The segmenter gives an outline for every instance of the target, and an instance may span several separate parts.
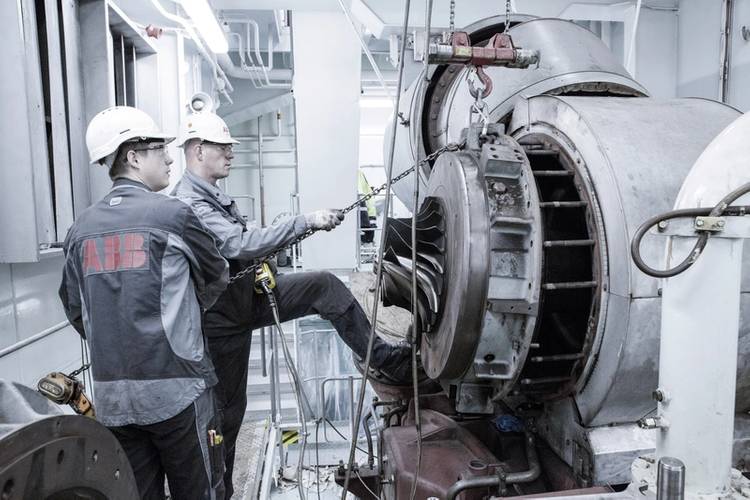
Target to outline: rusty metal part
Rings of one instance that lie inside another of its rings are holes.
[[[498,471],[495,475],[491,476],[462,479],[453,484],[445,496],[446,500],[456,500],[459,494],[472,490],[498,487],[503,491],[507,485],[514,484],[534,482],[541,475],[541,469],[536,450],[535,441],[532,434],[527,433],[526,438],[526,449],[528,465],[528,470],[519,472],[506,472],[503,470]]]
[[[457,478],[465,479],[492,474],[500,462],[497,458],[478,438],[445,415],[430,409],[423,409],[421,413],[423,436],[423,466],[418,478],[417,491],[417,498],[427,498],[431,496],[444,499],[447,490]],[[416,434],[413,426],[390,427],[382,432],[381,453],[384,459],[384,467],[383,471],[386,482],[383,486],[384,498],[407,498],[414,478],[416,458]],[[474,492],[465,496],[463,500],[479,500],[486,496],[486,492]]]
[[[453,33],[448,44],[438,43],[431,43],[428,48],[428,64],[471,64],[477,66],[501,66],[519,68],[525,68],[539,61],[539,52],[515,47],[511,37],[506,33],[496,33],[485,46],[472,46],[469,33],[461,31]]]

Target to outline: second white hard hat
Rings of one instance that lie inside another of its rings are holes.
[[[228,127],[222,118],[212,112],[199,112],[188,115],[184,120],[181,126],[180,130],[178,146],[182,147],[188,140],[195,138],[220,144],[238,144],[239,142],[231,137]]]
[[[127,106],[116,106],[105,109],[93,117],[88,126],[86,133],[86,143],[91,163],[100,162],[106,159],[115,153],[122,144],[135,138],[148,139],[161,139],[168,143],[175,139],[174,137],[162,132],[151,117],[146,113],[138,109]]]

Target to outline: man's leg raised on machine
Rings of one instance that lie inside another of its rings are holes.
[[[281,321],[286,321],[312,314],[317,314],[332,323],[338,334],[359,360],[366,357],[371,325],[363,309],[343,282],[330,272],[321,271],[277,275],[275,293]],[[371,366],[382,371],[395,380],[409,382],[411,374],[411,347],[404,345],[392,345],[376,336],[373,346]],[[261,306],[256,300],[252,322],[252,329],[273,324],[273,316],[266,300]]]

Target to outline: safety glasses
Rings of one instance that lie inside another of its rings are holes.
[[[223,144],[205,140],[204,139],[201,143],[201,144],[205,144],[213,146],[221,150],[226,154],[232,153],[233,149],[233,144]]]

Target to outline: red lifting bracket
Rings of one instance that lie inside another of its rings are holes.
[[[485,47],[471,46],[470,38],[467,32],[459,32],[452,33],[449,43],[430,43],[428,50],[428,64],[469,64],[475,66],[479,77],[485,87],[482,93],[482,97],[486,97],[492,92],[492,81],[483,70],[482,66],[500,66],[516,68],[526,68],[532,64],[539,63],[539,52],[535,50],[529,50],[515,47],[511,37],[508,33],[496,33],[489,41]]]

